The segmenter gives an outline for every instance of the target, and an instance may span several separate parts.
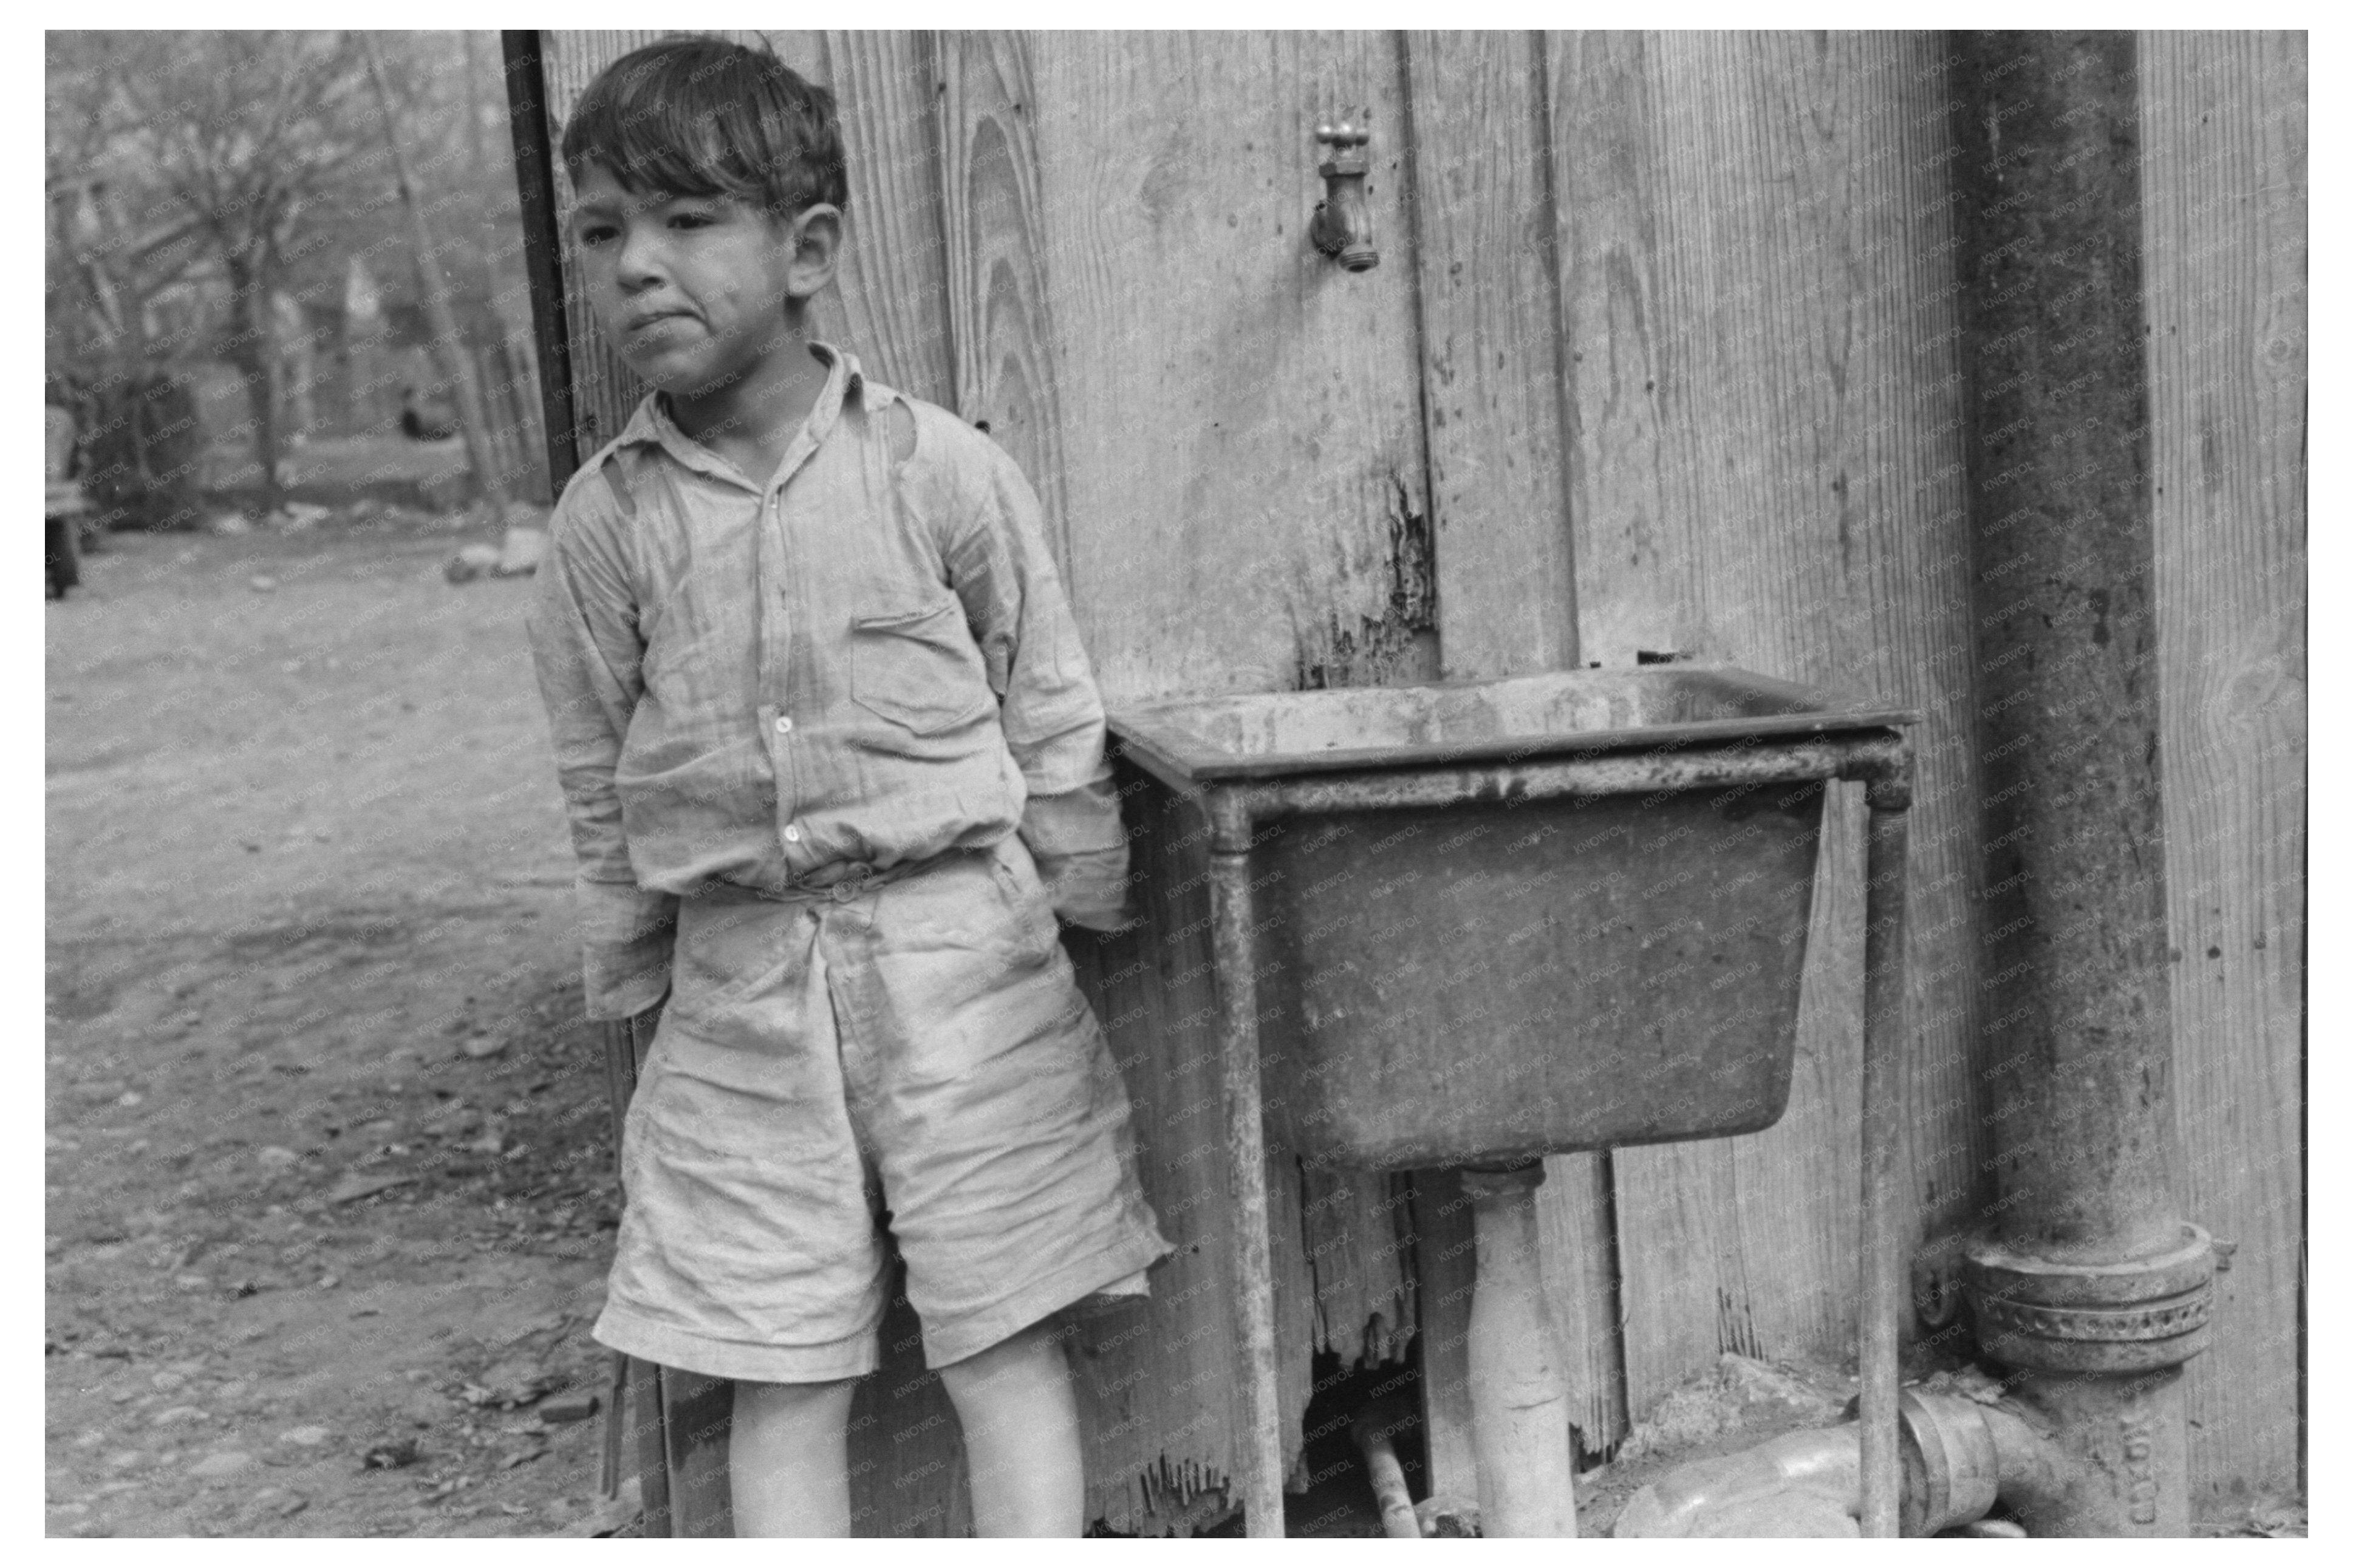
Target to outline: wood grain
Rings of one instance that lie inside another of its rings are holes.
[[[1399,74],[1393,41],[1359,36],[1047,34],[1013,38],[965,34],[938,47],[957,383],[1067,514],[1066,577],[1107,703],[1169,694],[1420,678],[1436,673],[1410,294],[1398,179]],[[1200,1117],[1217,1105],[1204,904],[1164,910],[1112,972],[1144,964],[1161,994],[1141,1018],[1108,991],[1100,998],[1135,1098],[1145,1193],[1163,1217],[1181,1214],[1202,1248],[1156,1275],[1152,1331],[1096,1362],[1097,1384],[1134,1387],[1155,1418],[1097,1421],[1095,1502],[1115,1528],[1169,1529],[1168,1500],[1197,1522],[1231,1469],[1237,1406],[1229,1292],[1198,1292],[1226,1249],[1214,1123]],[[1400,1355],[1415,1323],[1388,1179],[1357,1173],[1309,1174],[1277,1150],[1268,1161],[1283,1420],[1295,1463],[1314,1349],[1351,1361]],[[1352,279],[1308,247],[1303,224],[1315,199],[1314,121],[1340,109],[1344,91],[1390,136],[1375,178],[1374,217],[1392,262]],[[1152,875],[1198,886],[1201,865],[1167,860]],[[1199,111],[1202,81],[1219,83],[1219,114]]]
[[[1623,666],[1642,650],[1683,652],[1917,705],[1927,710],[1912,862],[1915,1146],[1924,1203],[1938,1215],[1966,1212],[1975,1198],[1969,1070],[1973,848],[1968,652],[1946,219],[1936,158],[1946,144],[1933,40],[1926,37],[1583,33],[1547,38],[1569,414],[1569,489],[1582,657]],[[1615,1162],[1629,1405],[1637,1419],[1674,1384],[1727,1349],[1768,1355],[1841,1347],[1852,1331],[1859,902],[1834,875],[1817,901],[1791,1109],[1772,1131],[1720,1144],[1620,1151]],[[1851,870],[1858,844],[1849,802],[1835,809],[1824,866]]]
[[[1413,153],[1410,165],[1425,410],[1444,678],[1472,679],[1572,668],[1577,663],[1575,587],[1560,449],[1562,420],[1558,277],[1552,212],[1550,127],[1542,74],[1541,40],[1526,33],[1412,32],[1405,36]]]
[[[938,79],[930,35],[918,32],[772,32],[762,35],[787,64],[836,96],[849,193],[843,252],[835,284],[813,301],[816,335],[851,348],[869,375],[906,394],[955,408],[944,268],[937,124],[934,105]]]
[[[1054,358],[1059,346],[1048,276],[1050,255],[1043,175],[1033,131],[1039,100],[1025,40],[1018,34],[967,32],[938,35],[935,40],[944,256],[956,411],[985,429],[1018,461],[1039,495],[1058,565],[1074,599],[1084,594],[1072,575],[1060,403]]]
[[[1526,34],[1417,32],[1407,36],[1426,427],[1430,454],[1443,670],[1447,679],[1482,679],[1575,667],[1579,658],[1563,449],[1564,384],[1551,120],[1541,38]],[[1617,1268],[1601,1155],[1556,1156],[1537,1194],[1545,1272],[1571,1387],[1572,1421],[1587,1453],[1606,1451],[1625,1431],[1623,1373],[1614,1310]],[[1435,1436],[1453,1432],[1469,1417],[1460,1354],[1431,1352],[1468,1333],[1468,1292],[1443,1288],[1424,1306],[1426,1413]],[[1433,1440],[1432,1488],[1474,1495],[1475,1479],[1452,1468],[1467,1459],[1468,1448]],[[1447,1256],[1469,1238],[1467,1213],[1437,1209],[1423,1256]]]
[[[2182,1214],[2238,1246],[2228,1270],[2218,1275],[2213,1344],[2186,1369],[2193,1495],[2203,1509],[2253,1488],[2300,1486],[2303,1434],[2305,1009],[2306,263],[2306,41],[2301,34],[2143,32],[2139,37],[2145,284],[2148,301],[2163,786],[2177,1119],[2182,1152],[2175,1181]]]
[[[1322,668],[1343,680],[1418,679],[1437,672],[1422,575],[1410,568],[1428,518],[1413,324],[1414,276],[1402,193],[1402,89],[1395,39],[1364,33],[1048,34],[1030,39],[1031,121],[1044,214],[1059,403],[1070,425],[1064,436],[1071,566],[1082,627],[1106,700],[1115,704],[1176,695],[1291,689]],[[1369,107],[1373,132],[1369,204],[1382,264],[1351,276],[1311,247],[1304,226],[1320,193],[1313,126],[1344,107]]]

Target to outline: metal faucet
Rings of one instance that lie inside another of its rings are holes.
[[[1325,184],[1325,198],[1315,206],[1309,235],[1319,251],[1337,258],[1345,269],[1356,273],[1377,266],[1379,253],[1371,242],[1365,184],[1370,163],[1365,149],[1370,131],[1360,120],[1344,117],[1336,125],[1329,121],[1317,124],[1315,134],[1327,152],[1317,171]]]

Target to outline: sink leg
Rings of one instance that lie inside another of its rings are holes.
[[[1477,1271],[1470,1318],[1470,1383],[1482,1531],[1489,1538],[1575,1537],[1577,1533],[1567,1384],[1541,1278],[1535,1189],[1546,1174],[1540,1160],[1508,1169],[1464,1168],[1462,1189],[1473,1200]]]
[[[1907,1118],[1903,1023],[1905,917],[1909,773],[1895,789],[1875,781],[1870,785],[1865,907],[1865,1019],[1861,1125],[1862,1156],[1859,1372],[1861,1389],[1862,1536],[1893,1539],[1899,1534],[1900,1485],[1897,1426],[1900,1314],[1905,1310],[1902,1283],[1902,1152]]]
[[[1211,923],[1221,1050],[1221,1072],[1233,1207],[1233,1279],[1236,1321],[1240,1345],[1245,1432],[1239,1460],[1247,1533],[1252,1537],[1282,1537],[1284,1459],[1279,1394],[1252,933],[1253,917],[1245,825],[1240,852],[1214,848],[1210,856]]]

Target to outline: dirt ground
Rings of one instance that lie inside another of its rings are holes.
[[[78,1535],[511,1535],[589,1532],[598,1517],[599,1420],[546,1421],[537,1388],[603,1393],[606,1356],[589,1341],[616,1206],[598,1046],[577,1020],[565,824],[523,637],[528,578],[447,584],[439,569],[465,536],[429,528],[353,527],[341,518],[296,534],[114,536],[47,620],[47,1434],[48,1530]]]

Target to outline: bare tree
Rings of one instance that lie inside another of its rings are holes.
[[[438,350],[459,405],[460,424],[478,493],[495,507],[502,504],[507,494],[491,442],[484,404],[473,363],[451,310],[428,223],[419,201],[416,177],[403,144],[399,113],[371,34],[359,35],[367,70],[382,107],[386,140],[399,195],[414,227],[415,257],[420,288]]]
[[[189,273],[209,252],[201,223],[174,203],[158,207],[141,185],[136,163],[119,156],[124,123],[119,95],[109,90],[105,61],[86,45],[91,34],[48,34],[45,178],[48,363],[44,368],[74,370],[110,382],[121,381],[150,358],[164,365],[185,356],[185,344],[150,342],[150,301]]]
[[[290,265],[332,211],[332,184],[350,172],[364,142],[359,53],[342,34],[286,32],[187,33],[124,32],[78,36],[77,50],[86,64],[92,105],[84,110],[104,128],[100,161],[135,167],[181,220],[204,236],[223,269],[231,320],[218,349],[237,368],[245,385],[263,485],[273,505],[278,497],[278,340],[274,297]]]

